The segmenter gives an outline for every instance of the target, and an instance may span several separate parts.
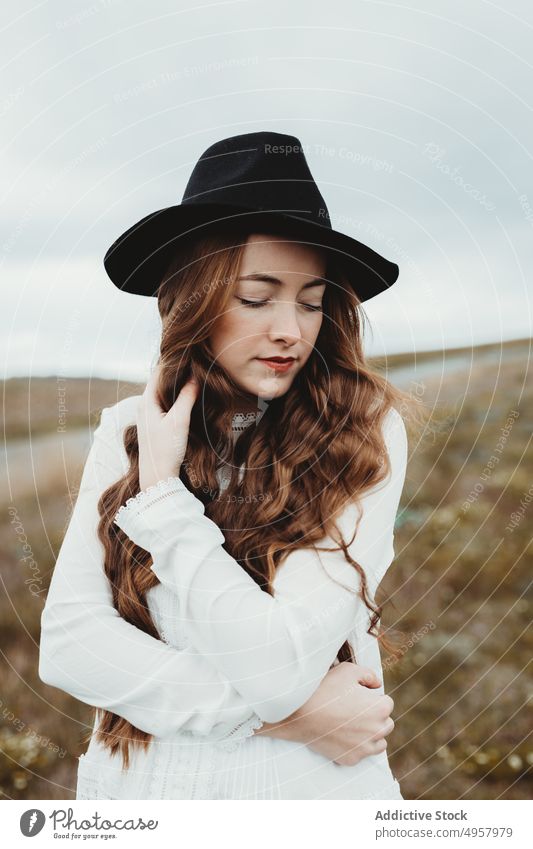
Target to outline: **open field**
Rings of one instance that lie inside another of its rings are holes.
[[[402,659],[393,665],[383,654],[386,688],[395,701],[395,728],[387,744],[391,765],[406,799],[531,799],[533,788],[533,755],[530,663],[533,652],[531,612],[533,458],[531,448],[533,402],[530,339],[438,354],[400,355],[376,363],[393,382],[420,395],[433,412],[429,428],[419,441],[410,441],[411,455],[395,533],[396,560],[382,583],[380,601],[386,600],[384,624],[403,630],[409,636]],[[142,390],[141,385],[84,379],[11,379],[4,383],[5,437],[1,523],[2,615],[0,625],[3,651],[0,702],[0,791],[5,799],[74,799],[76,758],[84,749],[80,741],[89,729],[89,707],[42,683],[37,675],[40,616],[54,563],[67,524],[94,427],[102,407]],[[23,557],[21,526],[37,568],[29,570]],[[19,533],[14,530],[12,510],[16,511]]]

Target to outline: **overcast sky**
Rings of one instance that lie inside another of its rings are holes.
[[[214,141],[231,135],[265,129],[294,134],[301,140],[335,227],[365,242],[401,267],[395,286],[364,305],[372,330],[365,344],[369,355],[451,347],[530,336],[533,250],[533,68],[532,64],[533,8],[526,0],[503,3],[410,0],[409,4],[348,0],[316,4],[308,0],[203,2],[177,1],[9,2],[3,5],[1,114],[3,130],[2,273],[0,335],[6,376],[54,374],[145,378],[157,350],[159,328],[155,300],[120,293],[108,279],[101,261],[108,247],[126,228],[151,211],[179,202],[197,157]]]

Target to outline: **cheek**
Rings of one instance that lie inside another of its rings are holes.
[[[314,316],[312,321],[310,321],[305,333],[305,339],[308,344],[309,352],[310,354],[315,344],[321,328],[323,319],[323,314],[321,313],[315,318]]]
[[[215,357],[223,363],[228,362],[242,357],[243,353],[249,352],[250,346],[254,345],[254,321],[241,313],[237,308],[229,312],[219,320],[215,326],[211,335],[211,346]]]

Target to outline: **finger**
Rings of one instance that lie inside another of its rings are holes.
[[[389,734],[393,731],[395,727],[395,723],[391,716],[390,716],[386,725],[384,733]]]
[[[372,688],[381,687],[381,682],[378,677],[374,671],[370,669],[363,668],[358,671],[358,681],[365,686]]]
[[[193,406],[197,399],[199,390],[199,385],[196,378],[191,378],[185,382],[169,412],[174,416],[189,416]]]
[[[145,387],[140,400],[139,407],[144,422],[147,423],[154,419],[159,419],[163,416],[163,412],[158,401],[157,394],[157,389],[160,373],[160,364],[157,364],[151,373]]]

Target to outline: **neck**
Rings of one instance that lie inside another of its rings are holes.
[[[233,407],[233,413],[259,413],[263,414],[268,407],[269,402],[261,398],[257,398],[253,401],[247,402],[243,400],[240,400],[235,403]]]

